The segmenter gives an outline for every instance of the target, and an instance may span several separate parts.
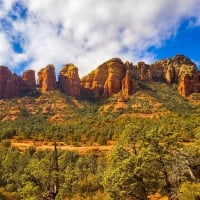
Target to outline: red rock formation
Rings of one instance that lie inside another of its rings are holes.
[[[120,59],[113,59],[107,62],[107,64],[108,72],[106,81],[104,85],[104,97],[108,97],[113,95],[114,94],[120,92],[122,88],[122,81],[125,75],[125,66]]]
[[[22,75],[22,79],[26,82],[28,86],[32,87],[36,87],[36,86],[35,71],[33,70],[28,70],[24,71]]]
[[[152,80],[152,76],[150,70],[150,65],[148,65],[143,62],[138,62],[135,67],[134,74],[135,78],[138,80],[146,81],[150,81]]]
[[[122,96],[124,97],[128,97],[137,91],[138,91],[139,87],[135,80],[132,78],[132,74],[131,71],[127,71],[125,76],[122,82]]]
[[[58,85],[59,83],[59,85],[65,93],[71,96],[75,97],[79,97],[80,95],[80,79],[78,73],[78,68],[72,64],[67,64],[69,65],[65,65],[61,71],[60,70]]]
[[[48,66],[42,69],[38,72],[38,84],[41,89],[42,93],[43,92],[51,91],[56,89],[56,82],[55,69],[53,65],[48,65]]]
[[[0,96],[1,100],[3,98],[10,98],[16,95],[13,93],[15,92],[14,89],[15,84],[14,83],[13,76],[10,70],[6,67],[0,66]]]
[[[151,65],[150,70],[152,75],[152,79],[155,81],[161,80],[159,81],[164,81],[171,84],[172,83],[178,83],[182,75],[190,74],[194,72],[192,71],[196,71],[196,66],[191,60],[186,57],[182,55],[177,55],[170,59],[164,59],[156,62]]]
[[[169,66],[166,71],[165,74],[165,78],[167,83],[172,84],[174,82],[175,78],[175,74],[174,70],[172,66]]]
[[[122,85],[122,81],[124,77],[125,73],[125,66],[123,62],[118,58],[114,58],[100,65],[97,69],[93,71],[82,79],[81,81],[82,91],[87,92],[91,92],[95,98],[106,97],[108,97],[112,95],[121,91]]]
[[[194,92],[199,93],[200,93],[200,72],[199,72],[195,74],[194,79]]]
[[[20,77],[15,74],[12,74],[10,70],[6,67],[0,67],[0,99],[9,98],[11,98],[20,95],[22,91],[28,87],[27,83]]]
[[[200,92],[200,73],[197,69],[196,65],[189,59],[181,55],[177,55],[170,59],[164,59],[147,66],[144,62],[139,62],[135,65],[126,61],[125,65],[119,58],[114,58],[102,64],[95,70],[83,78],[82,77],[81,84],[78,74],[78,69],[72,64],[67,65],[60,71],[59,78],[59,87],[67,94],[75,97],[91,95],[96,98],[109,97],[116,93],[121,92],[123,98],[131,95],[138,90],[137,81],[159,81],[171,84],[175,83],[178,84],[178,91],[182,96],[186,97],[194,92]],[[7,67],[0,67],[0,99],[14,97],[20,95],[25,95],[30,93],[36,91],[35,74],[33,70],[28,70],[23,73],[22,78],[12,73]],[[43,92],[54,90],[57,88],[55,72],[55,69],[53,65],[49,65],[38,72],[38,83],[41,90]],[[81,88],[81,96],[80,93],[80,86]]]
[[[97,69],[93,71],[82,79],[81,82],[81,84],[84,92],[85,91],[91,93],[95,98],[99,98],[103,96],[104,92],[104,85],[106,81],[108,72],[108,68],[106,63],[105,63],[101,65],[97,68]]]
[[[179,83],[179,87],[178,88],[179,94],[185,97],[186,97],[192,93],[193,93],[194,89],[194,82],[193,77],[189,75],[186,75],[182,77]]]
[[[126,72],[125,76],[122,81],[122,97],[128,97],[134,93],[139,89],[139,87],[134,78],[133,79],[134,68],[133,64],[128,62],[127,60],[125,63],[126,68]]]
[[[179,94],[183,96],[184,97],[186,97],[195,92],[200,93],[200,73],[198,72],[197,72],[193,74],[187,74],[181,77],[180,81],[179,82],[179,86],[178,88]]]
[[[135,66],[134,71],[133,77],[135,77],[137,81],[138,80],[147,81],[158,81],[165,82],[170,84],[174,83],[178,83],[179,85],[178,89],[180,94],[185,97],[196,91],[200,91],[200,82],[198,74],[198,71],[195,64],[189,59],[186,57],[182,55],[177,55],[170,59],[164,59],[154,63],[150,65],[146,65],[144,62],[140,62]]]

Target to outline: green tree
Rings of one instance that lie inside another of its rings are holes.
[[[155,192],[157,188],[156,183],[156,174],[155,176],[156,171],[150,168],[150,163],[152,164],[154,161],[153,156],[149,154],[151,152],[142,149],[136,154],[128,151],[121,146],[118,146],[112,153],[109,159],[108,163],[108,167],[105,172],[104,177],[103,184],[106,192],[108,192],[113,199],[120,199],[147,200],[150,193]]]
[[[167,194],[169,199],[170,200],[176,199],[177,193],[181,183],[188,180],[196,181],[198,176],[196,168],[199,166],[199,152],[194,150],[192,151],[186,150],[184,146],[180,142],[179,135],[171,132],[162,127],[155,125],[141,129],[131,130],[135,126],[126,126],[122,137],[121,146],[119,146],[111,153],[104,179],[104,187],[107,192],[110,193],[112,198],[117,199],[137,199],[146,200],[149,194],[159,191],[163,194]]]
[[[34,191],[40,191],[41,195],[44,199],[56,199],[57,193],[58,195],[60,185],[59,178],[59,170],[60,172],[58,161],[58,155],[57,146],[55,142],[54,145],[54,150],[53,152],[49,151],[43,152],[37,152],[32,155],[32,158],[29,164],[25,169],[25,174],[23,182],[23,188],[19,191],[23,194],[28,195],[28,193],[29,189]]]
[[[31,182],[26,182],[23,187],[18,189],[18,191],[20,195],[20,199],[25,200],[37,200],[42,198],[40,194],[42,192],[38,189],[40,188],[33,183]]]
[[[181,200],[196,200],[200,199],[200,183],[195,183],[187,182],[183,182],[185,183],[181,184],[178,194],[178,199]]]

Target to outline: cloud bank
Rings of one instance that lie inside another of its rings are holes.
[[[85,75],[101,63],[113,57],[117,57],[134,62],[141,60],[148,62],[152,62],[157,56],[147,50],[151,47],[160,47],[168,39],[175,36],[183,20],[189,20],[188,26],[200,26],[200,6],[198,0],[147,0],[108,0],[95,1],[93,0],[44,0],[40,1],[28,0],[0,0],[0,64],[8,66],[12,69],[20,71],[23,68],[40,69],[50,63],[54,64],[58,71],[65,63],[74,63],[79,69],[80,76]]]

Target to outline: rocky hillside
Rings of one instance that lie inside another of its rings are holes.
[[[169,84],[178,83],[178,93],[184,97],[186,97],[193,93],[200,93],[200,73],[198,70],[196,65],[188,58],[182,55],[177,55],[172,58],[160,60],[150,65],[143,62],[139,62],[136,64],[127,61],[124,63],[120,58],[115,58],[111,59],[97,67],[96,69],[81,79],[79,77],[78,68],[72,64],[65,65],[61,70],[58,77],[58,82],[56,79],[55,69],[53,65],[49,65],[45,67],[38,72],[38,80],[36,84],[35,73],[33,70],[28,70],[23,73],[21,77],[14,74],[6,67],[0,66],[0,99],[7,99],[18,96],[25,95],[36,94],[39,92],[46,92],[59,89],[64,93],[73,97],[89,97],[97,99],[110,97],[114,94],[121,93],[121,96],[126,98],[130,96],[140,89],[137,81],[163,82]]]
[[[165,59],[154,63],[150,65],[146,64],[143,62],[139,62],[135,65],[129,62],[128,61],[124,63],[118,58],[112,59],[106,62],[101,65],[95,70],[81,80],[81,85],[83,91],[92,93],[94,97],[98,98],[111,96],[115,93],[121,92],[122,96],[127,97],[134,93],[141,88],[138,87],[137,81],[143,81],[164,82],[170,84],[177,83],[179,86],[178,91],[182,96],[186,97],[191,94],[195,92],[200,93],[200,73],[197,68],[195,64],[189,59],[182,55],[177,55],[170,59]]]

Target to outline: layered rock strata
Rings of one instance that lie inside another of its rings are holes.
[[[12,73],[7,67],[1,66],[0,67],[0,99],[7,99],[21,95],[24,95],[29,93],[29,92],[34,90],[36,86],[35,83],[35,78],[34,71],[28,72],[28,71],[24,73],[22,77],[15,75],[17,74],[12,74]]]
[[[46,66],[47,67],[41,69],[38,73],[38,84],[41,89],[42,92],[46,92],[54,90],[57,88],[55,72],[55,68],[54,65],[50,65]]]
[[[14,74],[6,67],[0,65],[0,99],[12,98],[21,95],[25,95],[38,90],[41,92],[47,92],[59,88],[66,94],[75,97],[85,97],[90,96],[97,99],[102,98],[106,98],[112,96],[113,94],[120,93],[122,97],[128,98],[139,89],[137,82],[140,81],[155,81],[164,82],[168,84],[178,84],[178,91],[181,96],[186,97],[195,92],[200,93],[200,73],[195,64],[188,58],[182,55],[177,55],[172,58],[161,60],[150,65],[141,61],[134,65],[128,61],[124,63],[118,58],[114,58],[107,61],[100,65],[94,70],[80,80],[78,73],[78,68],[72,64],[68,64],[63,67],[59,73],[58,82],[56,80],[55,69],[53,65],[49,65],[42,69],[38,73],[38,83],[36,86],[35,73],[33,70],[26,70],[21,77]]]
[[[24,71],[22,75],[22,79],[31,87],[36,87],[36,86],[35,71],[33,70],[28,70]]]
[[[75,97],[79,97],[80,95],[80,79],[78,73],[78,69],[75,65],[71,64],[66,64],[61,70],[59,74],[59,78],[58,83],[61,88],[63,92],[71,96]]]
[[[127,72],[127,68],[125,64],[118,58],[114,58],[100,65],[97,69],[93,71],[88,75],[81,79],[81,86],[83,91],[92,93],[95,98],[100,98],[105,97],[103,98],[109,97],[121,91],[123,87],[123,91],[122,93],[126,96],[132,94],[134,89],[133,85],[134,81],[134,80],[131,73]],[[128,86],[128,88],[124,87]]]

